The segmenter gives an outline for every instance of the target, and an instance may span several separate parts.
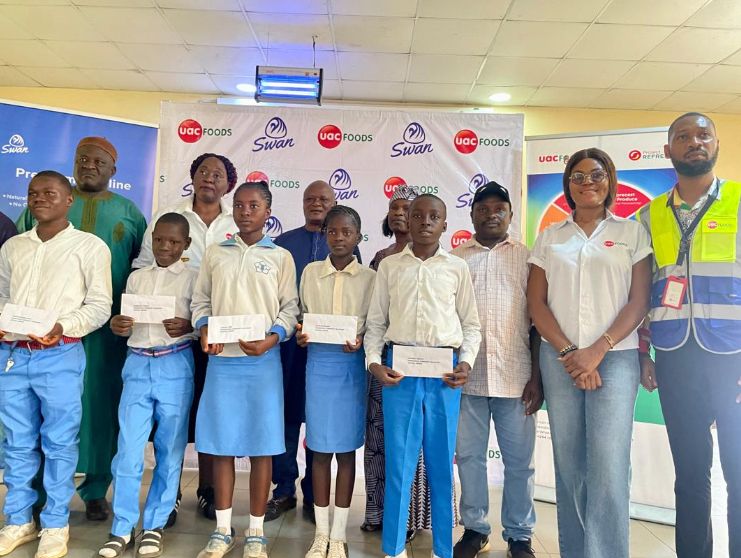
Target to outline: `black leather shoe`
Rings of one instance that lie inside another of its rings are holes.
[[[365,532],[374,532],[379,531],[382,529],[382,525],[380,524],[371,523],[366,521],[362,525],[361,523],[360,529]]]
[[[163,529],[168,529],[174,526],[177,520],[177,517],[182,498],[182,493],[179,487],[176,500],[175,505],[168,517],[168,519]]]
[[[110,511],[110,507],[107,501],[104,498],[87,501],[85,503],[86,511],[85,511],[87,520],[92,521],[103,521],[108,519]]]
[[[303,508],[303,514],[305,518],[313,524],[316,525],[315,513],[314,504],[308,504],[304,501]]]
[[[454,545],[453,554],[453,558],[475,558],[479,553],[488,551],[490,547],[488,536],[470,529],[465,529],[461,539]]]
[[[271,521],[276,519],[281,516],[285,512],[295,508],[297,504],[297,500],[295,496],[285,496],[277,498],[273,498],[268,501],[264,521]]]
[[[535,554],[532,548],[530,539],[515,541],[511,537],[508,541],[508,545],[507,558],[535,558]]]

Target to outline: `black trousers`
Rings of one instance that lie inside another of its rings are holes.
[[[710,474],[713,456],[712,423],[716,424],[721,464],[728,491],[729,558],[741,558],[741,404],[735,403],[741,389],[738,383],[741,377],[741,354],[723,355],[711,353],[699,347],[692,334],[684,346],[672,351],[656,351],[656,372],[660,398],[666,425],[676,473],[675,489],[676,503],[676,549],[678,558],[712,558],[713,548],[711,513],[711,481]]]

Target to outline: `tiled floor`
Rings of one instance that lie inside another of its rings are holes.
[[[183,476],[184,496],[177,524],[165,534],[165,556],[181,558],[194,558],[204,545],[214,525],[197,514],[195,493],[197,480],[195,471],[186,471]],[[313,536],[313,526],[303,519],[300,511],[293,510],[280,519],[266,524],[266,535],[270,541],[269,551],[271,558],[303,558]],[[631,558],[666,558],[675,556],[673,549],[674,528],[636,521],[631,521]],[[70,558],[93,558],[99,546],[106,540],[110,522],[90,523],[85,520],[82,502],[76,496],[72,503]],[[380,534],[367,534],[358,529],[363,520],[364,500],[362,486],[358,486],[354,499],[348,527],[349,550],[351,558],[370,557],[378,558],[383,555],[380,549]],[[558,556],[558,549],[555,505],[537,502],[536,506],[538,517],[534,548],[539,558]],[[239,534],[248,524],[248,473],[238,473],[233,520],[233,524]],[[428,558],[431,553],[431,536],[427,531],[419,534],[408,549],[410,556]],[[481,556],[488,558],[505,558],[506,546],[499,536],[492,536],[492,551]],[[491,525],[498,525],[501,490],[491,490]],[[36,544],[31,543],[15,551],[11,556],[21,558],[33,558]],[[142,497],[146,494],[151,471],[145,473],[145,485],[142,489]],[[229,555],[237,558],[241,552],[240,546]],[[457,539],[462,531],[462,527],[457,527],[453,536]],[[133,558],[133,551],[127,554]],[[4,488],[0,492],[4,498]]]

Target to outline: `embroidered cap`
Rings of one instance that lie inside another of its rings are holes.
[[[77,148],[78,149],[82,146],[87,145],[91,145],[100,148],[111,156],[115,165],[117,158],[117,150],[107,139],[103,137],[90,136],[81,139],[78,143]]]
[[[402,184],[395,189],[390,199],[389,203],[399,199],[412,200],[421,195],[417,186],[413,186]]]

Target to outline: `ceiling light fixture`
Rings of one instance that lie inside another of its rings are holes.
[[[256,102],[282,103],[321,104],[321,99],[323,79],[323,70],[319,68],[302,68],[288,67],[256,66],[255,96]]]
[[[489,100],[493,102],[506,102],[510,100],[511,100],[511,94],[504,92],[499,92],[493,94],[489,96]]]

